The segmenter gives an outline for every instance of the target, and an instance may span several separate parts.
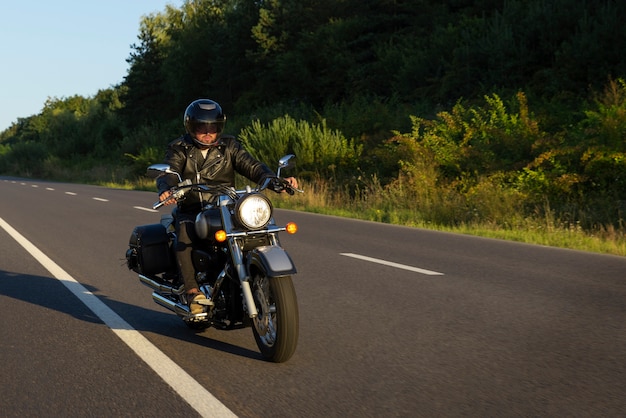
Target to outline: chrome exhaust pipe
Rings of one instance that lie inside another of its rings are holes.
[[[180,317],[186,320],[190,318],[196,320],[200,320],[206,317],[207,313],[192,315],[188,306],[171,300],[161,294],[177,294],[182,292],[182,287],[177,289],[167,284],[161,283],[146,276],[139,274],[140,282],[154,290],[152,297],[154,302],[163,307],[175,313]]]
[[[149,287],[157,292],[169,294],[173,293],[174,289],[171,285],[164,283],[159,282],[149,277],[139,274],[139,278],[141,283]]]
[[[188,307],[182,304],[174,302],[155,292],[152,295],[154,302],[161,306],[174,312],[179,316],[184,317],[190,317],[190,312]]]

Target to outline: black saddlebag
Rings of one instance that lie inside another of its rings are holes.
[[[135,227],[129,239],[129,248],[126,254],[127,264],[128,268],[138,273],[146,275],[153,275],[171,271],[175,266],[173,252],[170,250],[168,234],[164,226],[160,224],[149,224]]]

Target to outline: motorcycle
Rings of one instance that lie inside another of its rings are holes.
[[[285,362],[294,354],[297,345],[299,330],[299,318],[296,294],[291,275],[296,274],[296,268],[288,253],[281,247],[278,232],[296,233],[298,226],[293,222],[279,227],[273,219],[273,206],[262,190],[284,191],[292,195],[303,190],[294,188],[280,176],[281,170],[291,166],[295,155],[288,155],[280,159],[276,177],[270,177],[254,189],[247,185],[243,191],[222,185],[215,186],[182,181],[181,176],[165,164],[150,165],[146,174],[153,179],[168,174],[177,175],[179,182],[168,199],[154,204],[152,209],[157,209],[166,204],[169,199],[182,200],[188,192],[197,192],[210,197],[195,220],[195,228],[199,241],[194,246],[192,258],[200,290],[206,295],[207,300],[201,300],[204,312],[194,315],[190,312],[186,293],[178,269],[175,257],[176,236],[174,227],[176,208],[169,215],[162,215],[160,223],[136,226],[130,237],[126,257],[128,268],[138,274],[140,282],[152,289],[153,301],[177,314],[190,328],[199,331],[212,327],[222,330],[230,330],[251,327],[258,347],[263,357],[271,362]]]

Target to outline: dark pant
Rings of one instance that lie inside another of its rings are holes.
[[[194,224],[197,213],[178,211],[176,215],[176,225],[175,225],[177,237],[176,256],[178,265],[186,291],[199,287],[195,278],[195,271],[192,260],[193,242],[197,241]]]

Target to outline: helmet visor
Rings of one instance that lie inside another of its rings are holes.
[[[223,131],[225,122],[224,121],[208,122],[203,122],[195,121],[191,123],[191,128],[194,134],[219,134]]]

